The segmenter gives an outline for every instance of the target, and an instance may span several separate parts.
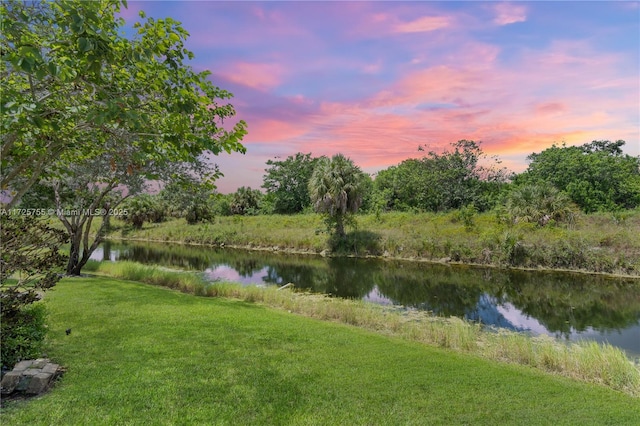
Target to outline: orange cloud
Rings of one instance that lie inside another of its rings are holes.
[[[288,122],[271,119],[254,119],[251,123],[251,131],[245,138],[247,142],[251,143],[280,142],[303,136],[308,131],[308,127],[303,123]]]

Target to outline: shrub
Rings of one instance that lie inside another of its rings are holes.
[[[141,229],[145,221],[146,222],[160,223],[166,221],[168,208],[166,202],[158,196],[144,193],[136,196],[125,201],[124,206],[128,213],[123,219],[137,229]]]
[[[566,222],[570,225],[574,223],[576,209],[567,194],[559,191],[554,187],[549,184],[542,183],[521,186],[514,189],[507,199],[506,208],[514,223],[521,222],[529,222],[536,223],[540,226],[544,226],[552,221],[559,222]]]
[[[38,305],[31,305],[41,297],[41,293],[54,286],[60,278],[59,272],[68,259],[60,253],[60,247],[67,238],[64,232],[49,226],[47,221],[41,220],[34,216],[3,216],[0,220],[0,240],[2,244],[0,263],[0,335],[2,356],[1,361],[2,365],[11,366],[17,361],[26,357],[38,356],[44,337],[44,308]]]
[[[36,358],[41,355],[44,340],[47,330],[45,323],[46,317],[46,311],[45,306],[39,303],[24,306],[13,312],[13,315],[8,315],[4,316],[0,325],[0,338],[2,342],[1,349],[1,357],[0,362],[2,366],[11,367],[21,360],[26,359]]]

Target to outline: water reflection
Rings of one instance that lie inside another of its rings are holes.
[[[261,285],[282,285],[290,282],[301,288],[340,297],[366,299],[375,303],[400,305],[433,312],[439,315],[463,317],[490,325],[537,334],[543,333],[571,340],[587,339],[610,343],[624,349],[633,356],[640,356],[640,281],[581,274],[520,271],[367,259],[333,258],[176,245],[126,244],[106,244],[94,253],[93,259],[129,260],[203,272],[209,280],[221,280]]]

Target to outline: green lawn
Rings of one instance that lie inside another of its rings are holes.
[[[227,299],[203,298],[153,286],[107,278],[66,278],[45,296],[50,313],[50,357],[68,367],[68,372],[52,393],[28,402],[6,404],[2,411],[2,425],[239,424],[542,424],[636,424],[640,418],[640,400],[608,389],[542,373],[526,367],[506,365],[381,335],[348,326],[311,319],[249,303]],[[63,330],[73,329],[68,337]]]

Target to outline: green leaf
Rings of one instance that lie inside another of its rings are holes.
[[[81,37],[78,39],[78,43],[79,49],[81,52],[85,52],[89,50],[88,47],[89,44],[87,39],[83,37]]]
[[[47,68],[49,72],[52,76],[57,76],[60,72],[60,67],[56,64],[52,62],[50,62],[47,66]]]

